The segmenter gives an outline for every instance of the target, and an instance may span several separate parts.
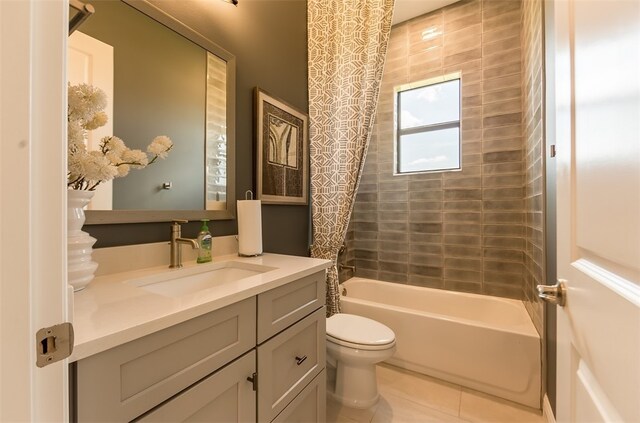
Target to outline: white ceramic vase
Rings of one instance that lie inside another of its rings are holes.
[[[90,201],[94,195],[94,191],[77,190],[67,190],[68,200],[67,222],[68,236],[67,246],[68,262],[68,283],[73,286],[74,291],[79,291],[83,289],[93,280],[98,264],[92,260],[92,247],[97,240],[87,233],[81,230],[85,220],[84,208]]]

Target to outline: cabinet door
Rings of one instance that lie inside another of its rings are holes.
[[[326,421],[326,388],[325,369],[308,385],[307,385],[301,393],[273,420],[273,423],[279,423],[294,422],[298,423],[305,422],[316,422],[320,423]]]
[[[254,350],[184,391],[169,401],[145,415],[137,421],[142,422],[219,422],[223,423],[236,422],[256,422],[256,398],[252,383],[246,379],[255,372],[255,359],[256,355]]]
[[[279,332],[285,329],[323,305],[326,299],[325,288],[326,272],[322,271],[263,293],[258,295],[258,344],[262,343]]]
[[[152,334],[79,361],[77,365],[77,413],[79,422],[117,422],[128,421],[139,416],[185,389],[255,347],[256,321],[256,303],[255,296],[242,301]]]
[[[325,347],[326,325],[325,310],[323,306],[302,320],[258,347],[258,419],[262,422],[269,422],[281,412],[325,367]]]

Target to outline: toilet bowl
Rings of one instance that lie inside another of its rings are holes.
[[[327,318],[327,359],[329,366],[329,370],[335,372],[335,377],[329,377],[328,388],[328,394],[343,405],[358,408],[368,408],[375,404],[379,397],[377,386],[376,371],[375,365],[391,357],[395,351],[395,334],[390,328],[374,320],[360,316],[348,314],[337,314]]]

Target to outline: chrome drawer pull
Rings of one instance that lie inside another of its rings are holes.
[[[301,365],[307,358],[307,356],[305,355],[301,357],[296,356],[295,358],[297,363],[297,365]]]

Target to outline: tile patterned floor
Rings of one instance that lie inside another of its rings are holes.
[[[437,379],[384,364],[378,366],[377,370],[380,400],[375,406],[365,410],[359,410],[342,406],[329,398],[327,406],[327,423],[397,423],[412,422],[429,423],[433,422],[452,423],[472,422],[477,423],[546,423],[539,411]]]

